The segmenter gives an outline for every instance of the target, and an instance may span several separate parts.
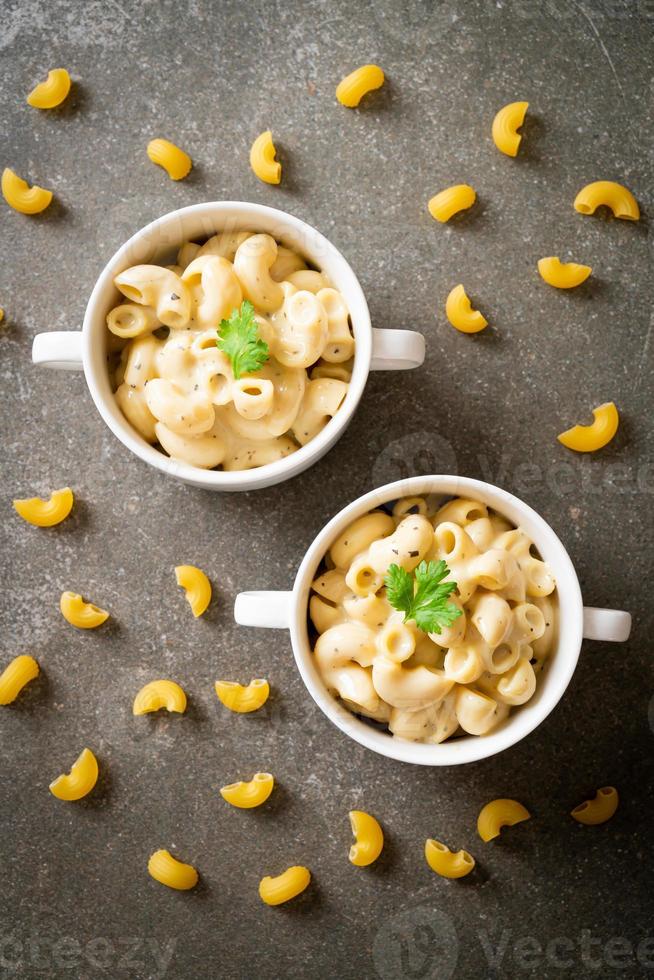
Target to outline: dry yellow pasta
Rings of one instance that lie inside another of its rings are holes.
[[[169,712],[184,713],[187,705],[187,700],[185,692],[177,683],[164,679],[153,681],[145,685],[136,695],[133,705],[133,714],[137,716],[158,711],[163,707]]]
[[[619,416],[617,408],[613,402],[601,404],[593,410],[594,422],[588,426],[576,425],[558,435],[558,440],[566,447],[578,452],[593,452],[602,448],[610,442],[616,434],[619,424]]]
[[[571,815],[576,821],[585,825],[599,825],[609,820],[616,812],[619,802],[618,790],[613,787],[609,786],[598,790],[594,799],[585,801],[571,811]]]
[[[148,866],[148,871],[152,878],[172,889],[179,890],[190,890],[198,883],[198,872],[193,866],[184,863],[172,857],[168,850],[162,849],[153,853],[149,859]]]
[[[184,179],[189,173],[192,168],[192,160],[186,152],[168,140],[157,138],[149,142],[147,148],[147,155],[153,163],[163,168],[171,179],[176,181]]]
[[[36,660],[29,655],[23,654],[14,658],[0,674],[0,707],[13,703],[21,691],[29,682],[37,677],[39,673],[39,666]]]
[[[268,680],[259,678],[253,680],[246,686],[230,681],[215,681],[215,688],[216,694],[222,704],[232,711],[238,713],[248,713],[257,710],[263,706],[269,697],[270,690]]]
[[[609,181],[597,181],[588,184],[580,190],[574,201],[574,209],[583,214],[593,214],[598,206],[607,206],[616,218],[637,221],[640,216],[639,206],[633,194],[625,187],[617,182]]]
[[[20,213],[32,215],[44,211],[50,204],[53,196],[52,192],[36,185],[31,187],[11,169],[5,168],[2,173],[1,188],[3,196],[8,205]]]
[[[47,80],[37,85],[27,96],[27,101],[30,106],[42,109],[49,109],[59,106],[66,98],[71,88],[71,81],[68,71],[63,68],[57,68],[49,71]]]
[[[382,852],[384,841],[383,831],[378,821],[371,815],[363,811],[350,811],[349,816],[352,830],[357,842],[350,847],[349,859],[352,864],[359,867],[367,866],[376,861]]]
[[[247,782],[242,781],[224,786],[220,790],[222,797],[234,807],[246,809],[254,808],[263,804],[270,796],[274,787],[274,778],[272,774],[264,772],[257,772],[251,781]]]
[[[50,527],[61,523],[71,512],[74,501],[73,491],[68,487],[52,492],[48,500],[35,497],[13,500],[13,505],[18,514],[27,522],[33,525],[41,527]]]
[[[591,275],[592,267],[575,263],[561,263],[558,257],[544,257],[538,261],[538,270],[543,280],[548,284],[557,288],[564,289],[574,288],[582,283]]]
[[[311,879],[310,871],[304,866],[292,866],[283,873],[276,877],[267,876],[261,879],[259,886],[259,895],[263,902],[268,905],[275,906],[286,902],[297,896],[307,888]]]
[[[430,868],[440,876],[452,879],[464,877],[472,871],[475,865],[475,860],[465,849],[454,853],[442,843],[433,839],[428,839],[425,844],[425,858]]]
[[[192,610],[194,617],[197,618],[205,612],[209,605],[212,593],[210,581],[204,572],[192,565],[176,566],[175,571],[177,584],[185,590],[187,600]]]
[[[67,591],[62,593],[60,600],[60,610],[67,622],[80,629],[90,629],[98,627],[108,619],[109,613],[91,603],[84,602],[81,595]]]
[[[529,102],[518,101],[506,105],[498,111],[494,118],[492,126],[492,137],[496,147],[505,154],[513,157],[517,155],[522,136],[516,131],[523,125]]]
[[[343,105],[350,108],[357,107],[364,96],[370,92],[380,88],[385,80],[384,72],[378,65],[368,64],[357,69],[341,80],[336,89],[336,98]]]
[[[472,206],[476,199],[476,193],[470,185],[460,184],[445,189],[433,196],[428,203],[428,209],[432,217],[442,223],[446,222],[455,214]]]
[[[264,182],[271,184],[280,184],[282,171],[281,163],[275,160],[276,151],[272,138],[271,131],[265,131],[254,140],[250,152],[250,164],[253,171],[258,178]]]
[[[69,774],[60,776],[51,783],[49,787],[52,794],[59,799],[66,801],[76,801],[86,796],[93,788],[97,782],[99,771],[96,757],[90,749],[85,748],[72,766]]]
[[[472,309],[471,303],[461,283],[451,290],[447,298],[445,308],[447,318],[451,325],[461,332],[468,333],[478,333],[487,326],[488,322],[480,312]]]
[[[490,802],[483,807],[478,816],[477,825],[478,832],[483,841],[487,842],[497,837],[504,826],[513,826],[518,823],[530,819],[530,812],[516,800],[505,798],[500,798]]]

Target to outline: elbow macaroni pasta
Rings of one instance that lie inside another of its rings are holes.
[[[269,696],[270,690],[268,681],[264,679],[254,679],[246,686],[230,681],[215,681],[215,687],[216,695],[224,706],[236,713],[247,713],[258,710],[265,704]]]
[[[283,873],[275,877],[267,876],[261,879],[259,886],[259,896],[265,904],[272,906],[280,905],[298,896],[308,887],[311,877],[310,870],[302,866],[292,866]]]
[[[5,168],[2,173],[1,188],[3,196],[8,205],[20,213],[31,215],[44,211],[50,204],[53,196],[52,192],[36,185],[30,187],[27,183],[9,168]]]
[[[74,501],[73,491],[67,487],[51,493],[49,500],[38,498],[15,499],[12,504],[20,517],[30,524],[41,527],[50,527],[61,523],[71,512]]]
[[[171,179],[176,181],[184,179],[189,173],[192,168],[192,160],[187,153],[174,144],[165,139],[157,138],[149,142],[147,148],[148,158],[155,164],[163,168]]]
[[[195,618],[201,616],[207,609],[211,600],[212,592],[210,581],[204,572],[192,565],[182,565],[175,567],[175,571],[177,584],[185,590],[187,600]]]
[[[184,863],[172,857],[168,850],[162,849],[153,853],[148,862],[148,871],[152,878],[170,888],[177,890],[190,890],[198,883],[198,872],[193,866]]]
[[[357,842],[350,847],[349,859],[352,864],[358,867],[365,867],[375,862],[381,854],[384,842],[383,831],[378,821],[368,813],[361,811],[350,811],[349,816],[352,830]]]
[[[0,674],[0,706],[5,706],[14,702],[24,687],[39,675],[39,665],[33,657],[23,654],[14,658]]]
[[[153,681],[145,685],[136,695],[133,705],[133,715],[138,716],[157,711],[164,707],[169,712],[184,713],[187,705],[187,700],[185,692],[177,683],[164,679]]]
[[[433,218],[441,223],[445,223],[458,212],[469,209],[476,202],[476,193],[470,185],[460,184],[445,189],[432,197],[428,203],[428,210]]]
[[[98,627],[108,619],[109,613],[91,603],[84,602],[81,595],[67,591],[62,593],[60,600],[60,611],[67,622],[80,629],[90,629]]]
[[[234,807],[245,809],[255,808],[263,804],[270,796],[274,787],[274,778],[272,774],[264,772],[257,772],[250,782],[238,782],[221,787],[220,792],[223,798]]]
[[[533,553],[533,543],[527,535],[478,501],[458,497],[445,503],[434,513],[421,497],[397,501],[391,511],[377,510],[356,519],[333,543],[313,583],[308,614],[317,637],[313,645],[316,665],[328,690],[353,712],[382,724],[397,738],[437,744],[455,734],[483,735],[497,727],[513,708],[529,701],[537,685],[536,667],[541,671],[554,644],[555,580],[546,563]],[[424,634],[413,620],[406,622],[387,600],[384,579],[391,563],[411,572],[422,560],[445,560],[458,587],[450,599],[463,613],[439,634]]]
[[[503,153],[512,157],[517,156],[522,137],[517,131],[523,124],[529,103],[517,101],[506,105],[495,115],[492,126],[492,137],[496,147]]]
[[[506,826],[513,826],[518,823],[530,819],[530,812],[516,800],[505,798],[500,798],[490,802],[483,807],[479,814],[477,822],[477,828],[479,835],[483,841],[487,842],[499,836],[502,828]]]
[[[281,163],[275,159],[276,150],[272,138],[272,131],[265,131],[258,136],[253,143],[250,152],[250,164],[253,171],[260,180],[266,183],[276,185],[281,182],[282,168]]]
[[[124,299],[107,314],[107,328],[112,337],[110,361],[116,401],[127,420],[148,443],[158,444],[163,452],[192,466],[233,471],[262,466],[288,456],[315,437],[339,411],[348,393],[355,345],[345,301],[323,273],[306,268],[303,257],[266,234],[222,232],[201,245],[187,241],[180,247],[175,268],[146,264],[128,268],[113,280]],[[217,347],[219,325],[245,300],[253,304],[258,337],[268,345],[269,356],[260,369],[235,379],[229,356]]]
[[[478,333],[487,326],[488,322],[480,312],[472,309],[470,300],[465,292],[463,285],[459,284],[451,290],[446,301],[446,315],[451,325],[461,332],[468,333]]]
[[[607,822],[616,812],[619,802],[618,791],[612,786],[600,788],[593,799],[585,801],[571,811],[571,816],[579,823],[590,826],[598,825]]]
[[[442,843],[434,839],[427,839],[424,851],[426,860],[431,870],[443,877],[451,879],[457,879],[467,875],[475,868],[475,859],[464,849],[454,853]]]
[[[71,81],[68,71],[62,68],[50,70],[47,80],[37,85],[27,96],[27,101],[30,106],[42,109],[49,109],[59,106],[66,98],[70,91]]]
[[[96,757],[90,749],[85,748],[73,765],[69,774],[60,776],[51,783],[49,787],[52,794],[59,799],[66,801],[76,801],[89,794],[97,782],[99,771]]]
[[[597,181],[588,184],[580,190],[574,201],[574,209],[583,214],[593,214],[599,206],[607,206],[616,218],[635,221],[639,220],[640,214],[638,203],[632,193],[625,187],[617,182],[609,181]]]
[[[593,452],[602,448],[610,442],[616,434],[619,424],[619,417],[617,409],[613,402],[601,404],[593,410],[594,422],[588,426],[576,425],[558,435],[558,440],[566,447],[578,452]]]
[[[538,270],[543,280],[548,284],[557,288],[564,289],[573,288],[583,283],[591,274],[592,270],[590,266],[574,263],[561,263],[558,257],[548,257],[538,260]]]
[[[378,89],[384,84],[385,78],[384,72],[378,65],[368,64],[357,69],[342,79],[336,89],[336,99],[344,106],[351,108],[357,107],[365,95],[374,90]]]

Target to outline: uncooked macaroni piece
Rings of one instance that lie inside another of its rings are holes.
[[[594,422],[588,426],[576,425],[558,435],[558,440],[567,448],[580,452],[593,452],[602,448],[610,442],[616,434],[619,424],[619,416],[616,406],[612,401],[601,405],[593,410]]]
[[[505,154],[513,157],[517,155],[522,137],[517,131],[523,124],[529,103],[517,101],[509,104],[500,109],[494,118],[492,126],[492,138],[497,148]]]
[[[585,186],[577,195],[574,201],[574,209],[583,214],[593,214],[599,205],[608,207],[616,218],[637,221],[640,216],[639,206],[633,194],[625,187],[617,182],[609,181],[596,181]]]
[[[436,506],[430,499],[412,497],[358,518],[334,540],[313,583],[308,613],[316,635],[314,651],[316,665],[328,690],[353,712],[384,727],[397,738],[437,744],[454,735],[484,735],[503,722],[512,708],[529,700],[555,640],[556,583],[548,566],[536,553],[530,536],[479,501],[458,497]],[[449,580],[458,583],[449,600],[463,612],[439,632],[425,633],[388,602],[384,580],[391,564],[409,573],[413,572],[421,562],[446,562]]]
[[[192,168],[192,160],[187,153],[174,144],[165,139],[157,138],[149,142],[147,148],[147,155],[151,161],[165,170],[170,178],[176,181],[184,179],[189,173]]]
[[[476,193],[470,185],[460,184],[447,188],[433,196],[428,203],[428,209],[433,218],[442,223],[446,222],[458,212],[468,209],[475,203]]]
[[[463,285],[459,284],[451,290],[446,301],[446,315],[451,325],[461,332],[468,333],[478,333],[487,326],[488,322],[480,312],[472,309],[471,302],[466,293]]]
[[[50,784],[49,788],[52,794],[59,799],[66,801],[76,801],[86,796],[94,787],[98,778],[99,771],[96,757],[90,749],[85,748],[72,766],[69,774],[61,775]]]
[[[136,695],[133,705],[133,714],[137,716],[158,711],[163,707],[169,712],[184,713],[187,705],[187,699],[184,690],[175,682],[165,679],[153,681],[145,685]]]
[[[610,819],[616,812],[619,802],[618,790],[613,787],[609,786],[598,790],[595,797],[580,804],[571,811],[571,815],[577,822],[590,826],[602,824]]]
[[[363,811],[350,811],[349,815],[352,831],[357,841],[350,847],[349,859],[352,864],[359,867],[367,866],[375,862],[382,852],[384,841],[383,831],[378,821],[371,815]]]
[[[475,860],[465,849],[454,853],[442,843],[434,839],[427,839],[424,850],[426,862],[432,870],[444,878],[457,879],[467,875],[475,868]]]
[[[261,879],[259,886],[259,896],[265,904],[273,906],[282,904],[294,898],[307,888],[311,879],[310,871],[305,866],[292,866],[283,873],[275,877],[267,876]]]
[[[195,566],[183,565],[175,568],[177,584],[185,590],[187,600],[196,619],[205,612],[209,605],[212,593],[210,581],[204,572]]]
[[[93,604],[84,602],[81,595],[67,591],[61,594],[60,603],[60,610],[67,622],[80,629],[90,629],[98,627],[108,619],[109,613]]]
[[[31,215],[44,211],[50,204],[53,196],[52,192],[36,185],[30,187],[27,183],[9,168],[5,168],[2,173],[1,188],[3,196],[8,205],[18,212]]]
[[[271,795],[274,785],[274,778],[272,774],[264,772],[257,772],[251,781],[247,782],[242,781],[224,786],[220,790],[222,797],[233,806],[238,808],[249,809],[262,805]]]
[[[339,410],[348,393],[355,344],[344,299],[322,272],[309,269],[301,256],[266,234],[223,232],[203,244],[183,243],[177,256],[179,272],[157,265],[137,265],[119,274],[114,282],[125,299],[106,316],[112,339],[110,361],[116,401],[126,419],[148,443],[157,444],[168,455],[196,467],[236,471],[262,466],[288,456],[315,437]],[[218,327],[234,314],[253,318],[245,327],[244,343],[263,342],[268,351],[258,368],[239,375],[229,354],[217,347]],[[244,300],[255,310],[243,314]]]
[[[37,85],[27,96],[27,101],[30,106],[42,109],[49,109],[59,106],[66,98],[71,88],[71,80],[67,69],[59,68],[49,71],[47,80]]]
[[[148,872],[154,879],[170,888],[177,890],[190,890],[198,883],[198,872],[193,866],[184,863],[172,857],[168,850],[162,849],[152,853],[148,863]]]
[[[36,497],[13,500],[13,505],[18,514],[27,522],[33,525],[41,527],[50,527],[61,523],[71,512],[74,501],[73,491],[67,487],[52,492],[49,499],[45,500]]]
[[[477,827],[479,835],[483,841],[487,842],[499,836],[502,828],[506,826],[513,826],[518,823],[530,819],[530,812],[521,804],[515,800],[507,798],[499,798],[490,802],[483,807],[478,816]]]
[[[215,681],[215,687],[216,695],[224,706],[236,713],[248,713],[257,710],[263,706],[269,697],[270,690],[268,681],[264,679],[254,679],[246,686],[230,681]]]
[[[368,64],[357,69],[341,80],[336,89],[336,98],[343,105],[350,108],[357,107],[364,96],[370,92],[381,87],[385,80],[384,72],[378,65]]]
[[[592,267],[576,263],[561,263],[558,257],[546,257],[538,260],[538,270],[543,280],[548,284],[557,288],[564,289],[574,288],[582,283],[591,275]]]
[[[0,706],[5,706],[14,702],[24,687],[39,675],[39,665],[33,657],[23,654],[14,658],[0,674]]]
[[[282,168],[281,163],[275,159],[276,152],[271,131],[265,131],[254,140],[250,152],[250,164],[253,171],[258,178],[265,183],[277,185],[281,182]]]

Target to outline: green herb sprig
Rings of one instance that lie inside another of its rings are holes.
[[[239,308],[233,310],[228,321],[223,319],[218,328],[217,348],[227,355],[230,361],[235,380],[245,374],[254,372],[260,369],[270,356],[268,344],[260,338],[253,305],[245,299]]]
[[[413,620],[423,632],[440,634],[442,628],[450,626],[462,613],[461,609],[447,600],[457,587],[456,581],[443,581],[451,572],[444,560],[437,561],[422,561],[415,570],[415,577],[396,564],[391,565],[385,578],[386,596],[390,604],[396,609],[404,613],[404,621]]]

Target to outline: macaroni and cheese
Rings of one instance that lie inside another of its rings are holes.
[[[267,234],[223,232],[201,245],[186,241],[179,250],[176,266],[140,265],[125,270],[113,280],[125,299],[108,313],[107,325],[111,334],[110,361],[116,400],[125,418],[150,444],[157,444],[167,455],[197,467],[244,471],[286,457],[315,437],[338,411],[348,392],[354,347],[346,302],[322,272],[309,268],[302,257]]]
[[[534,694],[538,674],[552,648],[555,632],[556,584],[550,568],[536,553],[529,535],[478,501],[458,497],[435,509],[427,498],[414,497],[357,518],[333,543],[313,584],[308,613],[316,635],[314,650],[316,665],[326,685],[352,712],[385,726],[397,738],[436,744],[456,734],[484,735],[504,721],[512,707],[526,703]],[[420,608],[420,590],[430,575],[439,575],[437,592],[450,594],[440,625],[426,626]],[[408,582],[408,611],[400,611],[393,578]]]

